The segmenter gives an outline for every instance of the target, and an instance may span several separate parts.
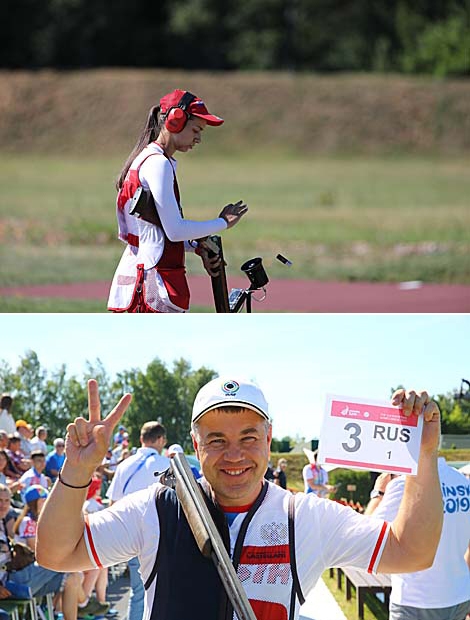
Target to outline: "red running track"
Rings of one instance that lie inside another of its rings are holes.
[[[266,300],[259,303],[253,300],[253,312],[280,312],[389,313],[463,313],[470,312],[470,286],[459,285],[406,283],[330,282],[307,280],[273,280],[268,284]],[[53,285],[0,288],[0,297],[13,296],[44,298],[56,297],[71,299],[102,299],[105,308],[110,283],[106,281]],[[204,276],[188,276],[191,293],[191,303],[196,306],[213,307],[211,286],[209,278]],[[246,277],[229,278],[229,288],[245,288],[247,284]]]

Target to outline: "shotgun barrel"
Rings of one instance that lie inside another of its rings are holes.
[[[221,236],[213,235],[206,238],[203,242],[208,251],[209,257],[219,256],[221,260],[221,265],[218,274],[211,279],[212,288],[215,308],[217,313],[229,313],[230,309],[228,293],[228,289],[223,252]]]
[[[203,497],[201,487],[196,481],[184,454],[175,452],[171,460],[171,468],[176,481],[176,493],[201,553],[208,558],[212,558],[228,596],[239,620],[256,620],[253,610],[229,557],[221,537],[213,521]]]

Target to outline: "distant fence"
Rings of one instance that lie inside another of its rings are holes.
[[[450,449],[454,448],[461,449],[470,449],[470,435],[458,435],[449,434],[441,436],[440,449]]]

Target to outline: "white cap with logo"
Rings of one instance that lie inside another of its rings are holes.
[[[267,420],[271,422],[268,411],[268,405],[261,389],[251,381],[226,376],[228,377],[218,377],[211,381],[201,388],[197,395],[193,406],[192,417],[193,423],[200,419],[207,412],[215,408],[233,405],[247,408],[253,410]]]

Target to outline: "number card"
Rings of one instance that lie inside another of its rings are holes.
[[[404,415],[401,408],[392,406],[389,402],[376,401],[339,396],[327,395],[324,419],[320,435],[318,461],[322,464],[355,469],[361,469],[400,474],[416,475],[421,441],[423,418],[413,414],[408,417]]]

